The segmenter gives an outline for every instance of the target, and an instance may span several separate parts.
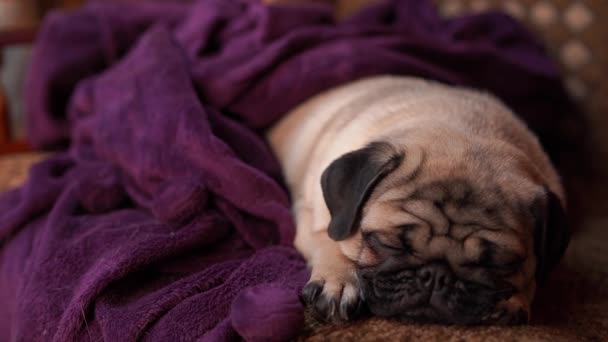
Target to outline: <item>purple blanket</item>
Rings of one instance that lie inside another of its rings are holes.
[[[133,2],[125,5],[93,3],[73,13],[54,13],[47,18],[37,41],[27,84],[29,139],[37,148],[58,148],[62,151],[32,168],[27,184],[0,197],[0,341],[92,341],[263,340],[282,340],[294,337],[303,325],[303,313],[297,295],[308,275],[304,262],[291,246],[294,230],[288,195],[281,182],[279,168],[260,133],[294,105],[323,90],[363,76],[390,73],[422,76],[450,83],[487,89],[502,98],[536,131],[550,151],[563,150],[573,142],[574,131],[562,128],[578,119],[552,65],[534,39],[521,26],[503,14],[491,13],[442,21],[427,0],[387,0],[337,25],[332,19],[330,9],[322,6],[268,8],[252,0],[202,0],[194,2]]]

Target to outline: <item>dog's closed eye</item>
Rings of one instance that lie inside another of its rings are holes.
[[[397,253],[403,253],[407,251],[401,240],[397,237],[392,237],[385,234],[374,232],[368,232],[363,234],[363,238],[370,247],[377,251],[380,250],[386,250],[390,252]]]

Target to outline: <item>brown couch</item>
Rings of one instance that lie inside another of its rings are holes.
[[[608,341],[608,180],[602,176],[608,174],[608,112],[608,25],[605,21],[608,16],[608,0],[435,0],[444,15],[455,15],[466,12],[484,10],[488,8],[501,8],[521,19],[544,38],[552,55],[560,62],[566,82],[572,94],[586,111],[591,128],[591,152],[593,173],[583,191],[585,195],[580,205],[585,211],[584,219],[576,231],[563,263],[554,274],[548,288],[540,290],[535,304],[531,325],[520,327],[464,327],[408,324],[379,319],[370,319],[346,324],[332,325],[322,324],[308,317],[306,327],[301,336],[301,340],[412,341]],[[34,152],[0,156],[0,191],[17,186],[24,180],[29,165],[45,156]],[[372,0],[336,0],[338,15],[345,16]],[[277,0],[282,1],[303,1],[299,0]]]

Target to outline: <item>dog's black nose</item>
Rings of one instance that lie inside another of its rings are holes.
[[[417,270],[418,279],[419,279],[421,286],[425,288],[434,292],[440,292],[445,291],[449,289],[453,282],[453,275],[451,271],[448,266],[440,263],[434,263],[423,266]]]

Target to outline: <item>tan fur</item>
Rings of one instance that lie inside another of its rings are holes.
[[[297,231],[294,245],[307,259],[313,271],[312,280],[321,279],[326,285],[323,291],[336,294],[345,286],[350,294],[357,285],[354,276],[354,264],[371,265],[380,261],[380,257],[361,243],[361,232],[379,231],[384,243],[391,244],[394,237],[391,231],[407,223],[416,224],[411,234],[420,262],[435,258],[445,258],[455,271],[474,277],[470,270],[461,270],[459,266],[480,256],[479,238],[490,240],[505,247],[499,257],[506,262],[515,257],[526,259],[521,271],[508,279],[521,292],[503,305],[528,309],[535,287],[533,276],[535,259],[531,252],[534,244],[529,231],[477,229],[463,224],[447,236],[446,218],[434,212],[435,208],[421,201],[403,199],[422,185],[438,179],[466,179],[480,185],[493,184],[506,194],[508,201],[531,202],[545,184],[564,202],[564,195],[558,176],[533,134],[499,101],[491,95],[410,77],[379,76],[350,83],[318,95],[297,107],[269,131],[268,139],[281,163],[293,200]],[[348,152],[362,148],[371,141],[387,141],[405,154],[404,162],[375,188],[364,208],[359,233],[339,243],[328,238],[326,231],[331,218],[324,200],[320,182],[321,175],[331,162]],[[514,227],[522,227],[517,216],[505,208],[500,198],[488,193],[479,198],[485,205],[496,207],[502,220]],[[445,213],[466,221],[468,217],[482,223],[485,228],[491,228],[495,221],[480,211],[464,211],[448,206]],[[421,216],[432,222],[432,230],[419,220]],[[412,173],[418,174],[414,182],[403,182]],[[403,212],[403,208],[416,213],[416,217]],[[431,187],[427,196],[433,196]]]

